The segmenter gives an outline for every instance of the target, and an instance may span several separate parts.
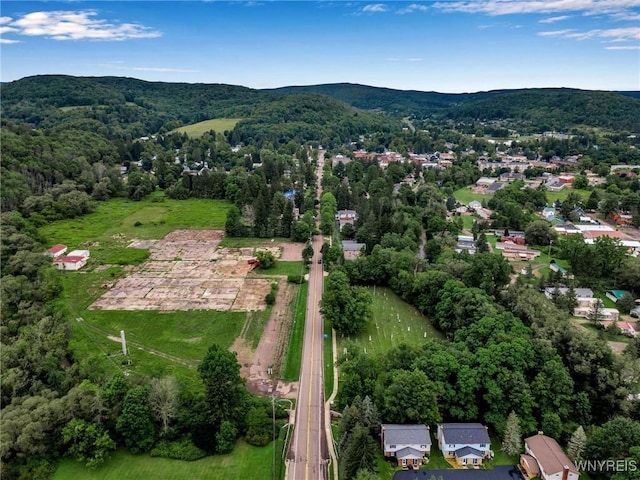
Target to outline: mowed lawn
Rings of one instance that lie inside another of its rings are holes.
[[[484,200],[488,201],[494,195],[492,194],[475,193],[472,188],[468,186],[455,191],[453,195],[457,201],[467,205],[472,201],[476,200],[480,202]]]
[[[239,441],[230,455],[216,455],[192,462],[151,457],[147,455],[133,455],[122,450],[116,451],[105,464],[96,469],[88,469],[78,462],[71,460],[64,460],[59,466],[53,476],[53,480],[67,480],[71,479],[94,480],[171,480],[192,479],[229,480],[272,479],[273,442],[264,447],[256,447],[249,445],[243,441]],[[276,462],[280,460],[280,452],[276,452]]]
[[[203,134],[212,130],[217,133],[221,133],[232,130],[238,122],[242,120],[242,118],[218,118],[204,121],[178,128],[173,130],[171,133],[179,132],[180,133],[186,133],[188,136],[193,138],[202,136]]]
[[[400,344],[419,345],[423,343],[425,338],[444,338],[444,335],[435,329],[428,318],[424,316],[413,306],[405,302],[389,288],[383,287],[367,287],[373,298],[372,306],[373,312],[373,320],[368,324],[367,329],[356,337],[338,337],[338,349],[340,354],[349,340],[355,342],[369,354],[383,353]]]

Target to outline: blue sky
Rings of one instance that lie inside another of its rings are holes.
[[[640,90],[640,0],[450,0],[423,2],[281,1],[114,1],[88,2],[71,0],[34,2],[3,0],[0,6],[0,80],[9,81],[36,74],[65,74],[85,76],[125,76],[155,81],[202,83],[223,83],[260,88],[342,82],[349,82],[390,88],[458,93],[507,88],[556,87],[608,90]]]

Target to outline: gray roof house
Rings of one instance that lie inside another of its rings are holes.
[[[381,427],[381,439],[384,456],[396,458],[399,466],[417,468],[422,464],[424,456],[430,454],[431,442],[429,427],[424,425],[383,424]]]
[[[344,240],[342,243],[342,248],[344,255],[345,260],[348,260],[356,258],[361,255],[361,249],[366,248],[366,244],[362,243],[352,240]]]
[[[445,423],[443,424],[438,424],[437,436],[438,440],[438,444],[445,458],[455,459],[456,463],[461,466],[471,465],[476,466],[481,464],[484,458],[493,455],[490,449],[491,445],[491,441],[486,427],[479,423]]]

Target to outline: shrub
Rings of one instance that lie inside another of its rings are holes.
[[[265,296],[265,301],[267,305],[273,305],[275,304],[276,296],[274,292],[272,291]]]
[[[207,453],[194,445],[189,438],[184,438],[180,440],[171,442],[167,441],[160,441],[155,448],[150,451],[150,456],[156,457],[166,458],[189,461],[193,461],[206,457]]]
[[[300,284],[304,283],[305,281],[304,275],[289,275],[287,278],[287,279],[289,283]]]

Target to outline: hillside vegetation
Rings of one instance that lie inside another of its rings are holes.
[[[383,111],[392,115],[422,118],[430,117],[460,121],[493,121],[510,119],[517,124],[528,126],[533,130],[541,131],[550,129],[565,130],[576,125],[584,125],[614,130],[640,131],[640,99],[637,92],[618,92],[590,91],[562,88],[503,90],[458,94],[398,90],[343,83],[306,86],[294,86],[271,90],[279,93],[314,92],[330,96],[361,109]]]

